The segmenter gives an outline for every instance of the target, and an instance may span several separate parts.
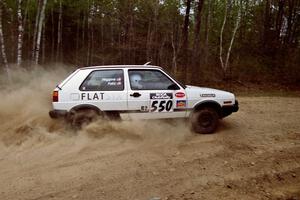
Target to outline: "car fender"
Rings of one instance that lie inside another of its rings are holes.
[[[201,100],[199,101],[193,105],[192,110],[192,112],[196,111],[202,109],[200,108],[209,107],[214,108],[217,112],[220,117],[222,113],[222,108],[220,103],[218,101],[212,100]]]

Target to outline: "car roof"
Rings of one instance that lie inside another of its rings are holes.
[[[152,65],[104,65],[102,66],[92,66],[79,68],[80,70],[91,69],[95,69],[110,68],[155,68],[162,69],[161,67]]]

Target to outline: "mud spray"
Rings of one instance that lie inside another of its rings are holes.
[[[98,121],[91,124],[80,131],[74,132],[74,130],[70,130],[63,120],[53,120],[48,116],[48,112],[51,108],[51,94],[54,87],[68,75],[74,69],[64,66],[60,67],[47,67],[47,69],[40,68],[26,69],[12,69],[12,84],[6,84],[4,75],[0,76],[1,85],[0,90],[1,95],[0,102],[0,109],[1,107],[0,118],[1,122],[0,127],[0,140],[4,147],[15,146],[28,146],[44,145],[57,142],[61,140],[70,140],[75,141],[75,145],[79,143],[89,144],[92,141],[104,139],[108,142],[108,138],[118,138],[124,140],[133,140],[152,145],[170,143],[177,143],[185,139],[186,136],[190,134],[186,122],[182,120],[178,121],[129,121],[116,122]]]

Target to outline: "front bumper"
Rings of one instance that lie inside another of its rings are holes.
[[[222,111],[221,115],[222,113],[222,118],[223,118],[233,113],[233,112],[237,112],[239,109],[239,104],[237,100],[236,100],[234,105],[228,106],[224,106],[222,107]]]
[[[239,104],[237,100],[235,100],[235,103],[232,108],[232,112],[237,112],[239,109]]]
[[[50,117],[55,119],[58,118],[62,118],[66,116],[67,115],[67,111],[65,110],[51,110],[50,112],[49,110],[49,115]]]

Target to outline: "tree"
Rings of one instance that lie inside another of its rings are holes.
[[[31,52],[32,60],[33,61],[34,61],[36,56],[35,57],[36,49],[36,45],[37,39],[38,29],[40,16],[41,10],[42,0],[37,0],[38,2],[36,14],[35,21],[34,31],[33,38],[32,53]]]
[[[4,39],[2,23],[2,4],[0,4],[0,38],[1,52],[3,61],[7,75],[9,82],[11,82],[11,78],[10,71],[8,64],[6,53],[5,43]]]
[[[43,0],[0,0],[2,11],[2,39],[0,39],[1,63],[4,70],[11,63],[26,67],[28,59],[40,64],[55,62],[64,62],[70,64],[82,65],[107,64],[140,64],[151,60],[153,65],[161,65],[176,74],[178,79],[192,83],[199,83],[208,80],[218,80],[229,73],[231,77],[237,77],[243,80],[268,76],[271,78],[278,77],[282,74],[288,74],[284,80],[291,80],[296,81],[300,76],[297,70],[300,60],[300,0],[271,0],[261,1],[228,0],[224,1],[208,0],[136,0],[57,0],[53,1]]]
[[[39,20],[37,33],[37,37],[35,54],[35,64],[37,65],[39,61],[40,46],[42,30],[43,26],[43,24],[45,16],[45,10],[47,2],[47,0],[43,0],[42,8],[41,8]]]
[[[180,50],[181,60],[181,68],[179,76],[181,80],[185,81],[186,80],[187,70],[189,60],[188,57],[189,39],[189,32],[190,16],[191,4],[191,0],[186,0],[186,8],[185,13],[184,22],[182,30],[182,41]]]
[[[285,0],[279,0],[278,3],[278,10],[276,20],[276,38],[278,43],[280,43],[281,33],[283,21],[283,17],[285,4]]]
[[[23,24],[22,7],[21,9],[22,5],[22,0],[18,0],[17,12],[18,20],[18,35],[17,52],[17,66],[20,66],[22,61],[22,51],[23,39],[23,35],[24,27],[23,29]]]
[[[188,70],[191,71],[192,76],[190,76],[193,80],[197,79],[197,77],[199,74],[200,60],[200,31],[202,19],[202,13],[204,2],[204,0],[199,0],[197,4],[196,15],[196,21],[194,33],[194,37],[193,54],[193,64],[192,66],[194,70]]]
[[[61,49],[62,51],[61,47],[62,37],[62,11],[63,13],[62,8],[62,0],[59,0],[59,14],[58,18],[57,31],[57,41],[56,58],[56,62],[58,62],[60,58],[61,54]]]
[[[228,0],[227,3],[225,10],[224,18],[222,26],[220,33],[220,52],[219,57],[220,61],[224,76],[225,79],[227,70],[229,67],[229,60],[231,53],[232,48],[235,38],[236,34],[240,24],[241,19],[242,1],[243,0],[240,0],[238,11],[234,28],[231,38],[229,46],[226,55],[225,62],[224,64],[223,57],[223,37],[224,29],[226,24],[229,7],[231,2]]]

